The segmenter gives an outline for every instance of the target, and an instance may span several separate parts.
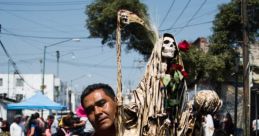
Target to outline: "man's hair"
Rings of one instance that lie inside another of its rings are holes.
[[[107,95],[113,100],[115,100],[115,94],[113,90],[108,84],[98,83],[97,84],[93,84],[86,87],[82,93],[81,96],[81,104],[83,107],[83,101],[84,97],[85,97],[91,93],[92,92],[98,89],[102,89],[106,95]]]
[[[48,115],[48,119],[54,119],[54,116],[52,115]]]
[[[73,124],[73,120],[69,117],[66,116],[62,118],[63,124],[63,126],[67,126],[67,127],[71,128]]]
[[[36,116],[34,117],[39,118],[40,116],[38,112],[37,112],[33,114]]]

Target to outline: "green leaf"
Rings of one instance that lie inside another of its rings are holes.
[[[173,83],[172,90],[175,91],[178,85],[175,83]]]
[[[171,79],[171,76],[169,75],[165,75],[162,80],[162,81],[164,85],[165,86],[166,86],[170,83]]]
[[[170,99],[166,102],[168,102],[168,104],[170,107],[175,106],[179,104],[179,100],[175,99]]]
[[[178,71],[178,70],[174,72],[174,81],[177,83],[179,83],[181,79],[182,81],[183,77],[183,76],[180,71]]]

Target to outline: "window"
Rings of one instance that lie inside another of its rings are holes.
[[[24,85],[24,83],[23,79],[19,78],[17,79],[16,80],[16,86],[20,87]]]
[[[3,78],[0,78],[0,86],[3,86]]]

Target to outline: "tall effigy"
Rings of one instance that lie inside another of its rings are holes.
[[[123,104],[122,96],[121,71],[121,58],[120,35],[121,23],[126,24],[137,23],[146,27],[145,22],[132,12],[125,10],[118,11],[117,24],[116,38],[118,74],[117,81],[117,90],[118,114],[116,122],[117,136],[156,136],[175,135],[177,131],[177,125],[179,121],[179,117],[182,111],[185,99],[186,85],[185,78],[187,75],[184,68],[180,53],[180,50],[177,45],[173,35],[166,33],[160,38],[156,40],[152,53],[148,61],[145,72],[142,79],[137,87],[132,94],[132,100],[127,104]],[[189,46],[187,45],[182,49],[186,50]]]

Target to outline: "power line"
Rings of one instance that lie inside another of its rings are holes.
[[[29,88],[30,87],[32,89],[37,90],[29,84],[28,83],[28,81],[27,83],[19,71],[18,66],[17,68],[16,64],[11,57],[7,51],[1,40],[0,41],[1,47],[2,47],[5,53],[13,67],[15,71],[15,74],[19,74],[18,75],[21,79],[22,81],[23,79],[24,83],[28,85]]]
[[[0,9],[0,11],[4,11],[17,12],[57,12],[72,11],[83,10],[83,8],[75,8],[73,9],[55,9],[49,10],[51,9],[39,10],[40,9],[36,10],[26,10],[12,9]]]
[[[164,31],[168,31],[174,29],[180,29],[188,27],[201,25],[211,23],[214,21],[212,20],[210,21],[202,22],[200,23],[192,24],[185,26],[176,27],[172,28],[164,29],[158,30],[162,32]]]
[[[74,66],[77,67],[84,67],[95,68],[108,69],[112,69],[116,68],[116,65],[105,65],[97,64],[99,65],[94,64],[84,63],[79,63],[67,61],[62,61],[61,63]],[[139,69],[139,67],[131,66],[122,66],[122,68],[127,69]],[[56,62],[56,60],[52,59],[46,59],[49,61]]]
[[[60,30],[55,27],[52,27],[38,22],[24,17],[16,15],[16,14],[5,11],[2,12],[4,12],[14,16],[21,19],[31,23],[34,24],[44,27],[50,30],[54,30],[62,33],[68,33],[66,31]]]
[[[199,12],[205,4],[207,1],[208,0],[204,0],[200,6],[192,16],[187,22],[182,29],[179,30],[175,35],[179,34],[185,27],[185,26],[189,25],[189,24]]]
[[[176,20],[174,22],[168,29],[171,30],[179,20],[180,18],[183,14],[189,5],[191,1],[192,0],[189,0],[181,12],[178,16]]]
[[[167,18],[175,2],[175,0],[173,0],[168,10],[167,11],[167,12],[159,26],[159,29],[161,27]]]
[[[20,34],[8,33],[2,33],[0,34],[6,35],[18,37],[34,38],[39,39],[71,39],[75,37],[54,37],[40,36],[25,35]],[[80,39],[89,39],[89,37],[81,36],[77,37]]]
[[[29,45],[30,45],[32,44],[28,44],[28,42],[23,39],[19,38],[20,40]],[[11,32],[10,31],[5,29],[6,28],[3,28],[4,30],[10,33],[13,33]],[[39,49],[37,50],[42,50],[38,47],[33,46],[33,47]],[[37,40],[37,42],[38,42],[38,41]]]
[[[16,6],[59,6],[74,5],[79,5],[86,4],[86,1],[74,1],[72,2],[0,2],[1,5]]]
[[[199,16],[197,16],[191,20],[193,20],[198,19],[202,17],[206,16],[210,14],[216,13],[218,10],[219,9],[214,9],[212,10],[211,10]]]

